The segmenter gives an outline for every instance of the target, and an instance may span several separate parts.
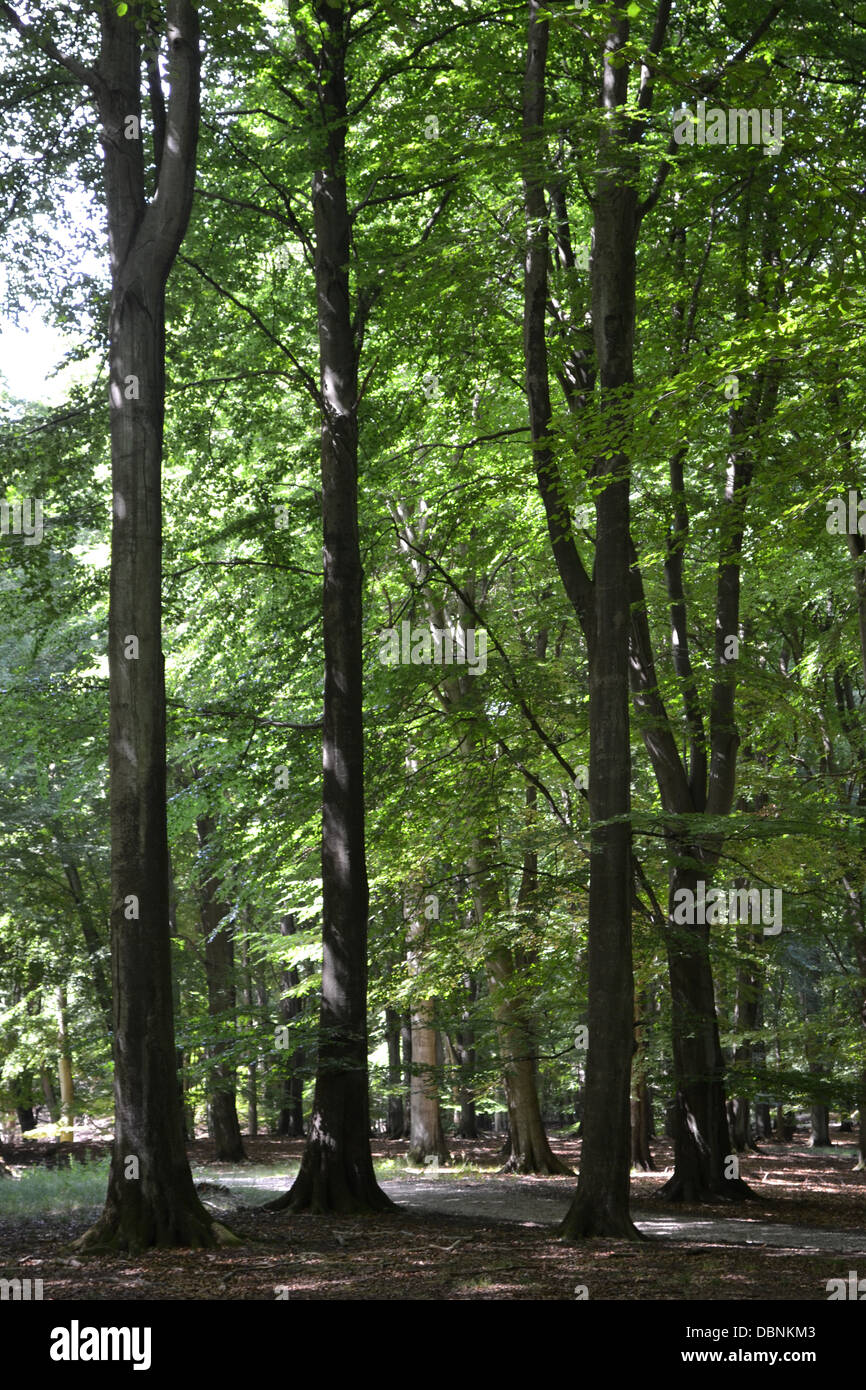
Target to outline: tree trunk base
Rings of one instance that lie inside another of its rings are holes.
[[[656,1167],[651,1155],[647,1157],[632,1159],[632,1171],[639,1172],[656,1172]]]
[[[315,1177],[309,1173],[300,1172],[286,1194],[264,1203],[263,1212],[305,1212],[310,1216],[369,1216],[379,1212],[398,1212],[398,1206],[375,1182],[362,1193],[351,1189],[347,1180],[321,1173]]]
[[[756,1199],[756,1195],[742,1179],[723,1179],[716,1185],[707,1185],[695,1178],[675,1174],[654,1194],[656,1199],[668,1202],[690,1205],[713,1204],[724,1202],[736,1203]]]
[[[574,1176],[574,1171],[562,1160],[552,1153],[538,1160],[532,1155],[517,1155],[511,1154],[506,1161],[498,1170],[499,1174],[512,1173],[526,1175],[557,1176]]]
[[[249,1160],[242,1142],[221,1145],[217,1145],[215,1155],[217,1161],[225,1163],[244,1163]]]
[[[263,1205],[263,1210],[324,1215],[374,1214],[399,1210],[397,1206],[379,1187],[374,1177],[328,1164],[309,1164],[305,1161],[291,1188],[278,1198]]]
[[[447,1148],[438,1150],[418,1147],[410,1148],[406,1157],[409,1165],[420,1167],[427,1166],[427,1160],[436,1158],[438,1166],[449,1166],[451,1162],[451,1156]]]
[[[563,1241],[572,1242],[595,1237],[611,1237],[636,1242],[648,1239],[634,1224],[627,1210],[613,1209],[607,1205],[596,1201],[587,1195],[577,1193],[567,1214],[558,1230],[558,1235]]]
[[[134,1255],[153,1248],[209,1249],[219,1246],[239,1246],[243,1242],[224,1226],[207,1215],[184,1210],[172,1213],[167,1217],[141,1216],[134,1222],[128,1217],[117,1212],[103,1214],[99,1221],[72,1244],[71,1249],[84,1253],[122,1252]]]

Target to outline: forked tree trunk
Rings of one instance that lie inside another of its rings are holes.
[[[185,1151],[180,1099],[174,1081],[176,1055],[172,1006],[166,814],[165,699],[161,628],[161,469],[163,440],[165,284],[186,230],[192,202],[199,117],[199,32],[197,11],[185,0],[170,0],[166,7],[170,95],[166,114],[159,80],[155,83],[152,115],[156,149],[157,193],[146,201],[141,112],[142,41],[134,9],[120,18],[114,0],[101,0],[101,50],[95,71],[71,67],[93,91],[101,118],[112,284],[109,335],[113,517],[109,615],[110,770],[112,846],[111,903],[115,1141],[105,1208],[100,1221],[79,1242],[84,1248],[212,1245],[223,1235],[197,1198]]]

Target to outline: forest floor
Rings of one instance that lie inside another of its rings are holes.
[[[556,1234],[574,1188],[574,1179],[502,1176],[494,1141],[455,1141],[450,1168],[407,1169],[404,1142],[372,1142],[380,1182],[398,1206],[393,1213],[371,1217],[314,1217],[262,1212],[256,1208],[291,1183],[304,1143],[266,1136],[246,1141],[249,1163],[231,1166],[215,1163],[211,1143],[200,1139],[188,1147],[196,1179],[211,1185],[201,1196],[244,1243],[230,1249],[87,1257],[70,1253],[69,1244],[96,1218],[105,1173],[103,1144],[20,1144],[6,1154],[24,1180],[47,1163],[103,1158],[98,1170],[73,1167],[90,1183],[58,1194],[47,1184],[28,1206],[16,1206],[8,1178],[0,1184],[0,1278],[42,1278],[46,1300],[273,1300],[278,1298],[323,1300],[575,1300],[827,1300],[827,1280],[847,1277],[851,1268],[866,1277],[866,1174],[854,1172],[855,1149],[842,1135],[829,1150],[809,1150],[804,1143],[762,1141],[761,1152],[742,1157],[741,1170],[755,1197],[743,1205],[671,1206],[655,1198],[671,1161],[670,1146],[662,1140],[652,1146],[659,1172],[632,1176],[633,1216],[648,1239],[638,1244],[605,1238],[565,1245]],[[580,1141],[554,1139],[554,1150],[573,1165],[579,1160]]]

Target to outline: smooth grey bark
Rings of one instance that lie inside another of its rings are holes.
[[[170,951],[166,815],[165,704],[161,627],[161,472],[165,389],[164,338],[166,281],[186,230],[193,199],[199,118],[199,26],[197,10],[186,0],[170,0],[165,9],[170,93],[165,110],[160,83],[155,90],[154,128],[165,136],[157,139],[155,195],[146,200],[144,150],[139,128],[127,139],[130,118],[141,124],[142,41],[132,12],[120,17],[112,0],[101,0],[99,58],[91,68],[34,33],[8,4],[2,7],[2,18],[88,89],[101,121],[111,278],[111,304],[108,324],[113,512],[108,645],[110,722],[111,860],[111,924],[115,1113],[115,1142],[104,1213],[79,1244],[136,1250],[150,1246],[213,1245],[221,1234],[195,1194],[184,1146],[180,1101],[175,1086],[164,1084],[175,1068]]]
[[[311,7],[321,37],[318,52],[309,51],[300,25],[296,35],[311,69],[310,122],[316,170],[312,178],[319,368],[324,585],[323,594],[324,675],[322,889],[323,977],[319,1019],[319,1049],[311,1123],[300,1172],[291,1189],[269,1207],[317,1212],[386,1210],[394,1206],[375,1181],[369,1138],[367,1015],[367,974],[368,887],[365,856],[362,619],[362,571],[358,532],[358,367],[363,325],[353,315],[349,277],[352,231],[346,184],[346,141],[348,118],[346,67],[351,21],[349,6],[317,0]]]

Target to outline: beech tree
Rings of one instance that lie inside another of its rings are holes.
[[[170,952],[164,672],[161,635],[162,513],[161,482],[165,380],[165,285],[186,230],[192,206],[199,121],[200,54],[198,13],[186,0],[170,0],[165,9],[165,45],[169,65],[168,98],[164,95],[157,47],[145,45],[145,23],[129,7],[104,0],[99,7],[99,36],[93,61],[68,54],[5,3],[1,13],[29,49],[35,47],[71,74],[94,104],[101,124],[112,293],[108,327],[112,497],[112,540],[108,645],[110,717],[109,761],[111,801],[111,930],[116,1116],[114,1149],[104,1216],[81,1241],[84,1248],[215,1244],[220,1234],[195,1194],[184,1145],[182,1113],[177,1087],[165,1084],[175,1065]],[[148,170],[142,126],[142,73],[146,73],[153,137],[152,171]],[[158,13],[147,15],[151,44],[156,38]],[[149,171],[153,178],[153,194],[147,197]]]

